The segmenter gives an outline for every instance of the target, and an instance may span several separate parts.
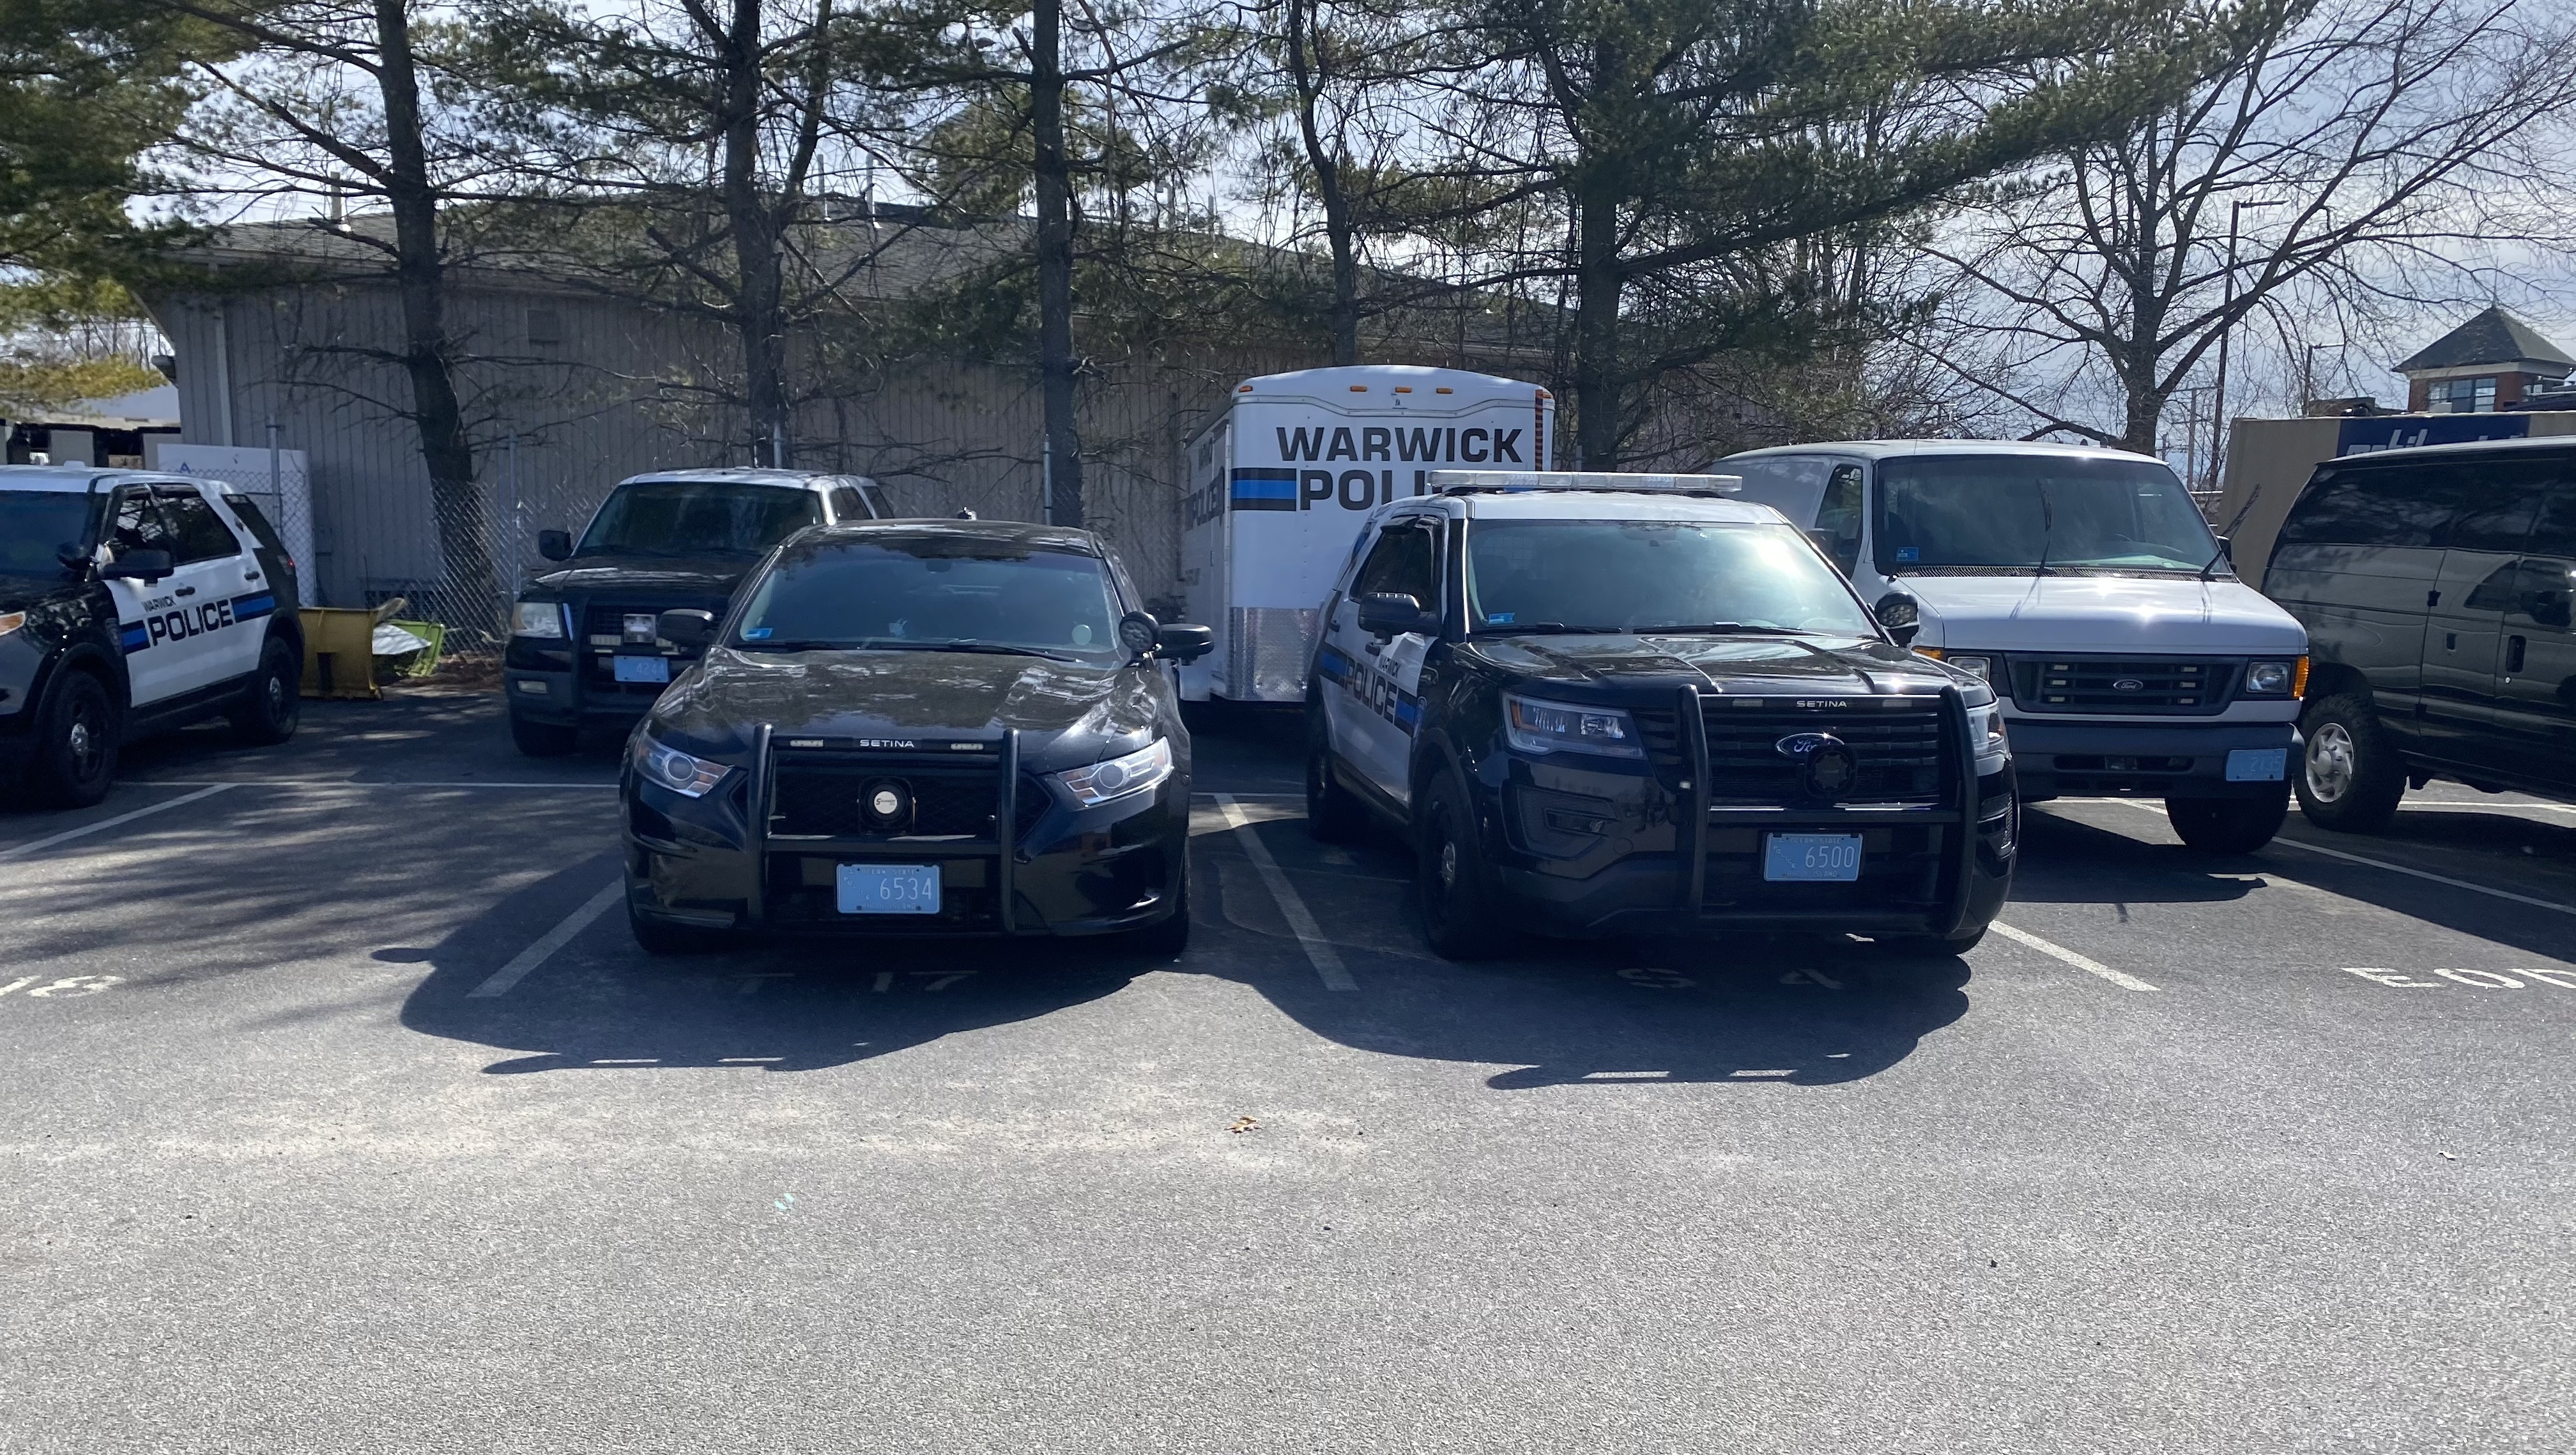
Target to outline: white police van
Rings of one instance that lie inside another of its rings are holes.
[[[1322,602],[1370,513],[1396,499],[1423,496],[1430,471],[1469,468],[1535,470],[1547,467],[1552,434],[1554,398],[1540,385],[1466,371],[1412,366],[1349,366],[1307,370],[1245,379],[1185,450],[1192,487],[1185,499],[1181,559],[1186,619],[1216,628],[1216,650],[1178,673],[1183,699],[1289,703],[1302,701]]]
[[[207,717],[227,716],[241,741],[283,743],[297,728],[302,654],[295,565],[272,526],[249,500],[221,482],[165,474],[81,467],[0,466],[0,789],[45,807],[96,804],[109,791],[121,743]]]

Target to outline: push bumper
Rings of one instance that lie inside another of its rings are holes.
[[[1002,777],[1011,787],[998,806],[995,837],[974,840],[792,839],[767,833],[773,773],[738,770],[705,799],[689,800],[626,772],[626,882],[630,906],[638,915],[675,924],[852,939],[910,938],[1081,937],[1147,928],[1181,911],[1188,833],[1188,775],[1176,773],[1153,791],[1087,809],[1074,809],[1037,778],[1017,773],[1015,744],[1005,738]],[[838,912],[834,887],[838,864],[873,863],[938,866],[943,908],[937,916],[847,915]],[[1022,804],[1028,794],[1043,795],[1043,807]]]
[[[2160,725],[2058,722],[2014,717],[2007,724],[2025,802],[2071,795],[2210,799],[2276,795],[2298,759],[2297,733],[2291,721]]]

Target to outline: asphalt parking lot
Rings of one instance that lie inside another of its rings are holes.
[[[1194,948],[1168,964],[1093,945],[846,949],[804,942],[649,962],[616,910],[614,759],[518,759],[490,698],[315,705],[287,749],[248,753],[199,730],[136,748],[110,801],[78,814],[0,813],[0,1210],[0,1451],[1013,1450],[2562,1451],[2576,1446],[2570,1032],[2576,1032],[2576,810],[2437,784],[2369,840],[2293,827],[2259,855],[2195,859],[2149,806],[2082,800],[2033,813],[2008,926],[1963,960],[1895,961],[1864,945],[1532,944],[1497,966],[1452,967],[1422,950],[1394,843],[1329,850],[1304,835],[1289,745],[1242,723],[1199,736]]]

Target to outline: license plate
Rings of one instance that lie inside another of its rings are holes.
[[[844,914],[896,914],[937,915],[941,907],[941,884],[939,866],[858,864],[838,864],[836,878],[838,910]]]
[[[618,655],[612,658],[614,680],[623,683],[667,683],[670,679],[668,659],[658,656]]]
[[[1857,834],[1815,834],[1771,833],[1766,836],[1764,878],[1769,881],[1812,881],[1845,882],[1858,880],[1862,858],[1862,836]]]
[[[2287,748],[2241,750],[2230,750],[2226,763],[2225,780],[2233,782],[2279,782],[2286,776]]]

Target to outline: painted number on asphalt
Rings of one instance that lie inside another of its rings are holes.
[[[44,999],[83,996],[98,993],[122,982],[123,977],[108,975],[73,975],[47,981],[44,976],[24,976],[0,985],[0,998],[22,992],[29,999]]]
[[[2523,989],[2532,983],[2576,991],[2576,971],[2556,968],[2510,967],[2504,970],[2465,968],[2437,968],[2421,972],[2374,967],[2342,967],[2345,972],[2379,984],[2397,988],[2444,988],[2446,984],[2486,989]],[[2439,979],[2421,978],[2428,974]]]
[[[937,992],[977,973],[971,970],[963,971],[909,971],[900,973],[920,983],[918,987],[926,992]],[[886,993],[892,990],[898,982],[898,972],[880,971],[875,974],[872,989],[873,993]]]

